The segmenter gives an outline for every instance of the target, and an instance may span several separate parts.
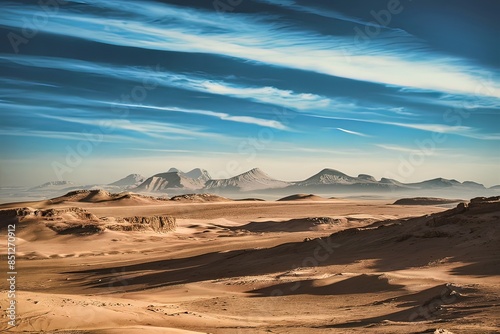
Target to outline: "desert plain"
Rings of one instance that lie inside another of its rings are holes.
[[[89,334],[188,333],[497,333],[500,325],[500,243],[498,231],[500,220],[500,197],[480,198],[460,203],[417,202],[397,206],[389,199],[326,198],[312,195],[294,195],[282,201],[249,199],[235,201],[213,195],[189,195],[166,200],[129,193],[114,195],[104,191],[89,190],[75,192],[50,200],[0,205],[2,275],[6,276],[7,225],[15,225],[16,245],[16,326],[8,325],[8,284],[2,279],[0,304],[2,312],[0,328],[1,332]]]

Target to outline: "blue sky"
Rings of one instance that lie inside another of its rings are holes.
[[[174,166],[181,169],[206,168],[215,177],[228,177],[258,166],[275,177],[287,180],[301,180],[328,166],[352,174],[364,173],[410,182],[439,176],[480,182],[489,186],[500,183],[500,47],[499,1],[406,0],[374,1],[264,0],[172,1],[55,0],[45,7],[36,1],[3,1],[0,16],[0,118],[1,160],[0,181],[2,185],[42,183],[51,180],[64,179],[83,183],[110,182],[129,173],[155,174]]]

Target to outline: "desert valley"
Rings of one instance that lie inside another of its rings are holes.
[[[105,190],[78,190],[47,200],[0,205],[1,232],[6,236],[8,227],[15,225],[16,243],[17,327],[8,327],[8,301],[2,298],[2,331],[8,332],[86,334],[97,333],[413,333],[496,333],[499,325],[500,269],[498,224],[500,220],[500,197],[494,197],[469,200],[452,200],[432,198],[408,198],[397,202],[378,199],[327,198],[316,195],[296,194],[275,201],[253,198],[234,200],[214,194],[192,194],[175,196],[171,198],[146,196],[129,192],[113,194]],[[6,255],[7,249],[2,244],[1,253]]]

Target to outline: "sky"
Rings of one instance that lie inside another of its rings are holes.
[[[283,0],[161,0],[154,1],[94,0],[2,1],[0,16],[0,185],[35,185],[54,180],[68,180],[83,184],[112,182],[133,172],[149,176],[175,167],[186,171],[196,167],[206,168],[214,178],[231,177],[257,166],[275,178],[292,181],[302,180],[328,166],[354,176],[363,173],[410,182],[439,177],[480,182],[488,186],[500,184],[500,26],[500,2],[492,0],[375,0],[371,1]]]

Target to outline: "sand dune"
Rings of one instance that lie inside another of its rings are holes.
[[[276,200],[279,201],[323,201],[328,200],[327,198],[323,198],[323,197],[312,194],[296,194],[294,195],[286,196],[286,197]]]
[[[61,204],[74,202],[85,203],[99,203],[114,202],[113,205],[137,205],[156,204],[161,203],[168,199],[142,195],[129,192],[119,193],[111,193],[105,190],[76,190],[59,197],[54,198],[48,201],[47,204]]]

